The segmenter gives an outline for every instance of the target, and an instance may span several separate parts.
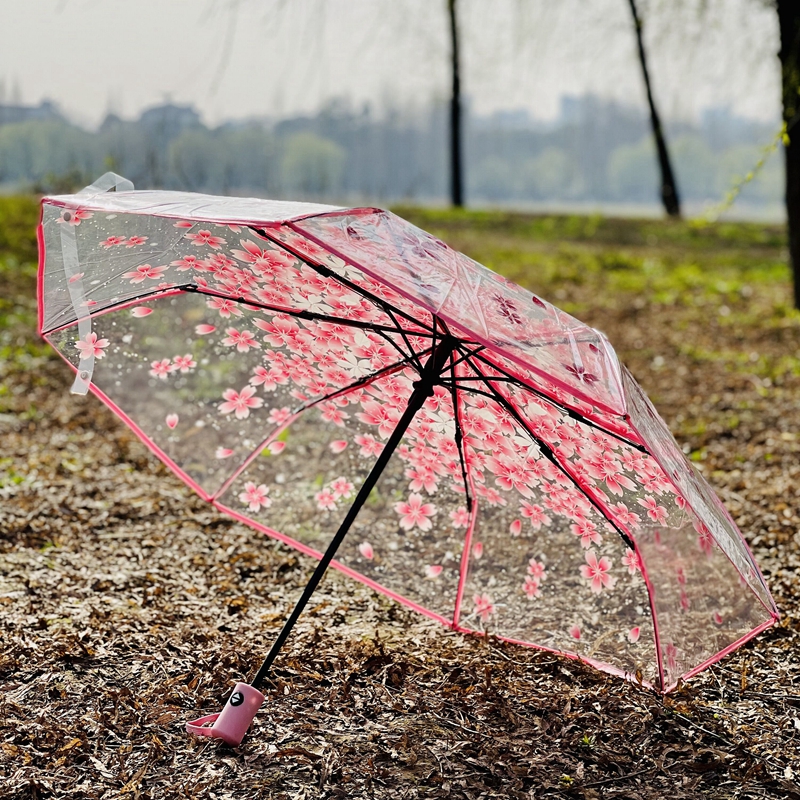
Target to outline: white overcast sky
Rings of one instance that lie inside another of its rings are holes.
[[[194,105],[210,125],[229,118],[270,117],[312,111],[331,98],[349,97],[357,106],[368,100],[377,111],[387,107],[387,97],[397,107],[424,106],[433,98],[448,95],[446,0],[0,0],[0,78],[8,101],[17,85],[24,103],[53,99],[77,122],[96,125],[110,108],[128,118],[165,99]],[[463,37],[464,90],[477,113],[524,108],[539,118],[554,118],[561,95],[591,92],[643,106],[645,101],[627,0],[459,0]],[[780,119],[777,16],[759,0],[706,0],[707,14],[699,21],[693,9],[701,0],[641,0],[656,92],[665,115],[693,119],[706,107],[728,105],[739,114],[771,121]]]

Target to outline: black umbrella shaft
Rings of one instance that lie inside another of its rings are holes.
[[[251,684],[256,690],[260,687],[267,676],[272,664],[325,573],[350,528],[415,416],[428,397],[432,396],[435,383],[444,369],[450,355],[455,348],[456,341],[453,337],[445,336],[428,359],[409,399],[407,407],[358,493],[344,520],[320,561],[291,614],[286,621],[281,631]]]

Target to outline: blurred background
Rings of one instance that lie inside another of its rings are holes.
[[[216,193],[323,199],[346,203],[441,205],[452,200],[451,122],[453,93],[451,12],[457,13],[462,202],[470,206],[645,216],[662,214],[659,161],[629,0],[491,0],[457,0],[200,0],[191,3],[156,0],[0,0],[0,193],[74,190],[110,168],[132,179],[137,188],[161,187]],[[762,158],[782,125],[778,14],[766,0],[638,0],[643,50],[684,215],[697,216],[722,201],[731,187],[746,180],[727,216],[764,221],[783,221],[784,166],[781,152]]]

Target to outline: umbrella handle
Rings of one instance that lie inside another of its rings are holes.
[[[195,720],[186,723],[186,732],[195,735],[222,739],[228,744],[235,747],[239,745],[247,732],[253,719],[266,698],[261,692],[249,685],[241,682],[236,684],[232,693],[222,711],[217,713],[203,716]]]

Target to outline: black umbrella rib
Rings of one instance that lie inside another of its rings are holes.
[[[399,333],[408,349],[408,351],[416,356],[416,353],[409,340],[406,332],[399,323],[390,309],[386,309],[386,312],[395,324]],[[422,366],[421,362],[418,357],[415,357],[415,363],[418,369],[421,370]]]
[[[264,230],[252,229],[264,238],[289,252],[312,269],[325,277],[332,278],[348,288],[355,293],[371,302],[387,313],[391,310],[408,321],[415,325],[432,330],[430,326],[397,308],[386,301],[376,296],[325,266],[312,263],[307,256],[298,251],[290,245],[271,236]]]
[[[348,385],[326,395],[315,399],[299,408],[297,413],[314,407],[328,400],[333,399],[361,386],[367,385],[384,376],[397,371],[405,366],[412,366],[412,358],[407,355],[404,359],[382,368],[360,378]],[[420,355],[424,355],[433,353],[435,348],[431,347],[422,352]]]
[[[468,484],[466,461],[463,446],[463,432],[460,420],[460,409],[455,380],[455,367],[458,362],[451,360],[450,368],[451,380],[450,390],[453,406],[453,417],[455,424],[455,442],[458,450],[463,482],[465,489],[465,494],[467,501],[467,509],[470,514],[472,510],[473,500]]]
[[[479,373],[480,377],[472,378],[459,378],[458,381],[469,380],[481,381],[494,380],[511,383],[518,383],[526,390],[555,406],[570,418],[604,433],[641,452],[650,455],[645,447],[591,420],[549,396],[545,393],[532,387],[518,377],[511,374],[478,353],[476,358],[494,369],[502,372],[504,377],[498,378],[483,375],[479,368],[473,365],[473,369]]]
[[[244,296],[235,297],[219,292],[200,288],[192,284],[184,287],[177,287],[193,293],[230,300],[273,313],[284,314],[308,320],[324,322],[368,330],[379,332],[395,333],[402,334],[402,329],[379,324],[321,314],[305,310],[295,310],[264,304],[250,299]],[[432,334],[425,332],[415,333],[413,334],[426,338],[431,338]]]
[[[627,534],[611,519],[606,511],[601,506],[581,485],[576,479],[565,467],[556,456],[551,447],[531,431],[524,419],[520,416],[512,404],[492,387],[488,378],[485,385],[490,389],[492,394],[478,390],[477,393],[492,398],[502,406],[523,428],[540,449],[543,455],[564,474],[568,477],[573,484],[589,501],[600,514],[617,532],[625,543],[630,549],[635,550],[635,545]],[[476,391],[472,388],[466,391]]]

